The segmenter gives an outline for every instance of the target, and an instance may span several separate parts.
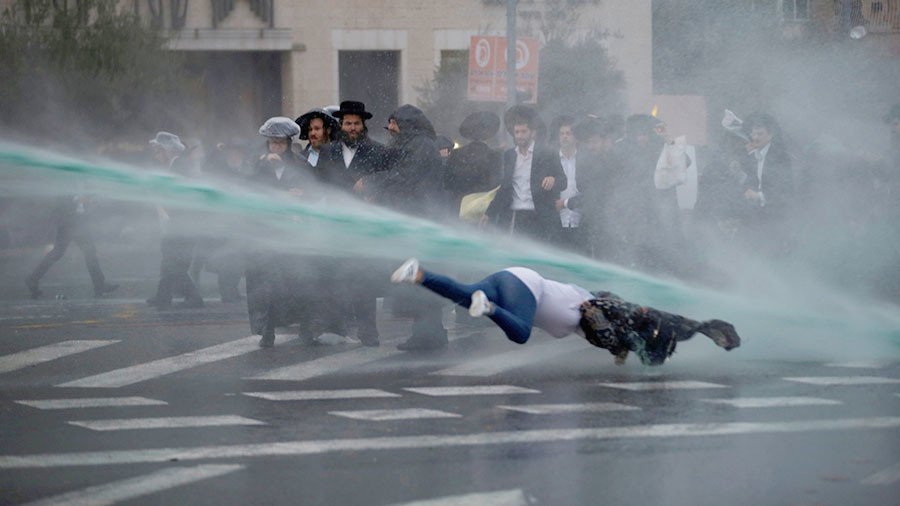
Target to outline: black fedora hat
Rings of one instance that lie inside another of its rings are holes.
[[[585,142],[596,136],[603,137],[610,137],[615,135],[615,128],[613,123],[609,120],[605,118],[588,117],[588,118],[574,126],[573,132],[577,140],[581,142]]]
[[[364,120],[372,119],[373,115],[365,110],[365,106],[363,102],[355,101],[343,101],[340,105],[339,110],[334,112],[333,116],[339,119],[348,114],[361,116],[360,117]]]
[[[330,128],[332,133],[340,127],[336,119],[326,111],[320,108],[315,108],[305,113],[297,118],[296,122],[300,127],[301,130],[298,138],[301,140],[308,140],[309,128],[310,121],[317,118],[322,120],[326,128]]]
[[[537,130],[541,122],[536,110],[526,105],[519,104],[511,107],[504,113],[504,124],[508,132],[512,135],[515,124],[521,122],[527,123],[530,129]]]
[[[496,113],[489,111],[478,111],[469,115],[464,119],[459,128],[459,132],[461,136],[467,139],[472,140],[484,141],[491,138],[496,135],[500,127],[500,118]]]

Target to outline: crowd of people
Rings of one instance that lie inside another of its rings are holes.
[[[391,137],[385,146],[371,139],[368,128],[373,116],[362,102],[347,100],[338,107],[311,110],[297,118],[272,117],[259,128],[265,147],[243,139],[220,143],[201,162],[175,133],[160,132],[149,142],[157,165],[183,175],[202,165],[204,171],[246,180],[280,194],[301,198],[312,185],[325,185],[371,204],[438,221],[470,223],[639,270],[687,278],[703,278],[697,242],[706,232],[721,236],[744,249],[770,258],[788,254],[797,232],[791,218],[804,195],[791,153],[779,126],[771,115],[756,112],[741,120],[728,111],[723,121],[724,141],[700,163],[697,148],[668,133],[664,121],[651,115],[555,117],[548,128],[534,107],[515,105],[502,116],[485,110],[468,115],[457,130],[466,143],[460,147],[438,133],[423,111],[412,105],[399,106],[382,124]],[[162,229],[160,274],[157,291],[146,303],[160,309],[171,308],[174,296],[183,296],[185,307],[200,307],[204,303],[195,282],[203,268],[218,273],[220,297],[228,303],[243,300],[238,288],[242,275],[246,278],[246,297],[251,330],[261,336],[260,347],[273,347],[276,327],[299,323],[301,340],[312,343],[324,332],[347,335],[354,326],[357,339],[369,347],[381,344],[376,321],[376,299],[390,291],[396,313],[413,319],[410,337],[398,347],[405,350],[439,349],[448,345],[440,298],[424,298],[410,287],[387,287],[384,273],[361,268],[351,259],[317,257],[230,248],[228,237],[200,237],[179,228],[182,210],[166,205],[156,208]],[[59,202],[55,245],[25,282],[33,298],[41,297],[40,279],[73,240],[84,252],[97,297],[115,290],[101,272],[89,230],[82,218],[90,201],[84,196],[69,196]],[[884,118],[892,130],[893,147],[886,163],[890,170],[873,171],[865,183],[874,198],[896,203],[900,165],[900,105],[895,105]],[[496,149],[501,123],[514,144],[507,149]]]

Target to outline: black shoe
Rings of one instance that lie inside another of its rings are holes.
[[[259,342],[259,347],[264,348],[270,348],[274,347],[275,341],[275,334],[264,334],[261,338]]]
[[[24,281],[29,290],[30,296],[33,299],[38,299],[44,294],[40,289],[37,281],[29,277]]]
[[[179,309],[191,309],[200,308],[204,307],[204,303],[202,299],[189,299],[191,300],[186,300],[180,303],[175,306]]]
[[[441,338],[431,337],[423,337],[413,336],[406,341],[398,345],[397,348],[402,351],[428,351],[442,349],[448,346],[448,342],[446,337]]]
[[[156,297],[151,297],[146,300],[146,303],[150,306],[154,307],[159,310],[170,309],[172,306],[171,301],[164,302]]]
[[[380,346],[380,341],[377,335],[373,336],[369,335],[359,335],[358,338],[364,346],[371,347],[376,347]]]
[[[94,290],[94,297],[97,298],[101,297],[106,294],[113,292],[119,288],[119,285],[115,284],[104,284],[99,290],[97,289]]]

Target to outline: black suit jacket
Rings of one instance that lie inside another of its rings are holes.
[[[791,160],[784,148],[777,144],[772,143],[768,151],[763,165],[762,180],[761,186],[758,176],[757,161],[754,155],[747,156],[743,168],[747,176],[742,193],[748,189],[755,191],[762,191],[765,198],[765,205],[761,207],[758,201],[746,201],[745,218],[751,223],[761,224],[770,221],[780,221],[786,216],[793,197],[793,177]]]
[[[540,222],[545,236],[549,238],[555,230],[559,228],[559,215],[555,208],[555,201],[559,199],[560,192],[568,184],[557,152],[535,144],[533,154],[531,172],[531,188],[536,217]],[[514,194],[513,182],[516,160],[516,151],[515,148],[503,152],[503,170],[500,188],[495,198],[491,203],[486,214],[501,227],[508,227],[512,217],[511,207]],[[547,177],[555,177],[555,184],[551,190],[544,190],[541,186],[541,182]]]
[[[343,157],[341,140],[333,142],[327,147],[322,149],[316,168],[316,172],[322,180],[345,189],[350,190],[361,177],[385,170],[387,166],[386,151],[382,145],[367,138],[359,143],[358,147],[349,167],[345,166]]]

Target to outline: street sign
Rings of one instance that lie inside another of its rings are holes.
[[[467,98],[472,101],[507,102],[506,75],[506,38],[501,36],[472,36],[470,41]],[[536,103],[537,95],[539,46],[537,39],[516,37],[516,88],[524,103]]]

